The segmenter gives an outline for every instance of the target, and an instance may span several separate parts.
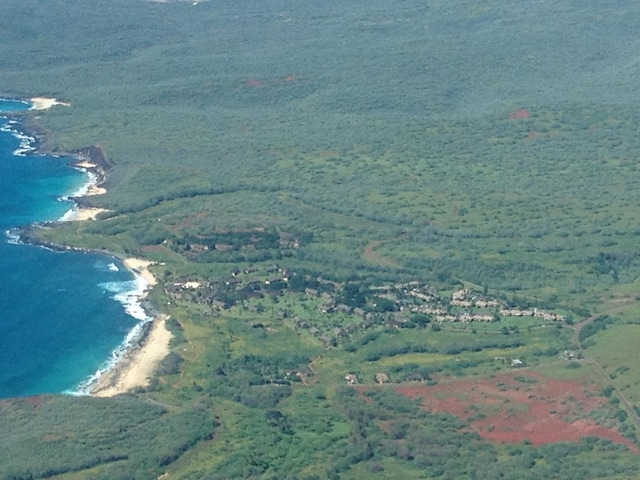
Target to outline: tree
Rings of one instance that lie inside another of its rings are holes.
[[[419,313],[418,314],[414,314],[411,318],[411,322],[417,326],[422,327],[426,327],[427,324],[431,323],[432,320],[430,315]]]

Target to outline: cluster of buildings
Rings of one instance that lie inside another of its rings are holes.
[[[311,314],[309,319],[293,318],[295,329],[306,330],[327,346],[334,346],[343,338],[378,325],[399,329],[409,327],[416,328],[415,315],[427,318],[420,326],[431,321],[440,323],[449,322],[471,323],[476,322],[494,322],[506,317],[529,317],[548,322],[564,321],[562,315],[538,309],[526,309],[510,308],[499,300],[469,289],[464,289],[453,292],[450,297],[441,297],[433,287],[414,281],[409,283],[369,286],[359,306],[352,306],[345,303],[345,284],[309,277],[297,278],[296,289],[292,289],[295,272],[273,264],[259,267],[254,265],[232,269],[228,278],[206,281],[195,279],[165,283],[165,289],[170,298],[177,300],[183,299],[207,305],[219,311],[251,298],[261,298],[266,295],[281,296],[287,291],[294,290],[314,300],[321,317]],[[286,313],[279,313],[278,317],[287,317]],[[379,308],[383,302],[386,308]]]
[[[424,304],[414,307],[415,311],[433,316],[434,320],[441,323],[446,322],[460,322],[464,323],[479,322],[493,322],[505,317],[534,317],[549,322],[565,321],[565,316],[535,308],[527,309],[509,308],[498,300],[469,289],[462,289],[452,293],[450,301],[446,303],[432,295],[425,295],[412,289],[409,294],[424,301]]]

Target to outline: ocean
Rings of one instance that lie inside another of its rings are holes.
[[[30,104],[0,99],[0,398],[52,393],[85,393],[92,378],[115,362],[147,318],[139,304],[139,297],[146,285],[143,280],[125,268],[119,260],[105,255],[75,251],[60,252],[21,243],[12,234],[12,229],[37,222],[53,221],[65,217],[74,205],[66,198],[82,191],[90,180],[88,174],[68,166],[71,159],[40,154],[32,148],[33,139],[24,133],[19,122],[6,116],[6,112],[28,109]]]

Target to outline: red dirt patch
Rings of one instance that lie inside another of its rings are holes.
[[[515,443],[527,440],[536,445],[566,441],[577,442],[584,436],[596,436],[626,445],[633,451],[639,451],[633,443],[625,438],[615,429],[598,425],[591,419],[587,418],[590,412],[606,404],[607,400],[592,388],[576,381],[563,381],[550,379],[532,371],[520,371],[502,374],[492,378],[483,377],[478,379],[453,381],[431,386],[413,386],[397,387],[396,391],[412,399],[421,398],[423,406],[430,411],[446,412],[465,419],[470,419],[470,427],[484,438],[494,442]]]
[[[513,112],[509,115],[509,119],[512,120],[527,119],[530,117],[530,113],[528,110],[522,109],[518,109]]]

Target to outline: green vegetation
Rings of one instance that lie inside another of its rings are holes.
[[[54,96],[73,105],[24,115],[27,124],[41,133],[42,146],[58,153],[98,145],[113,166],[105,176],[106,195],[88,197],[89,204],[109,209],[98,221],[59,225],[35,232],[44,241],[143,257],[158,262],[152,269],[159,281],[149,297],[154,306],[171,315],[172,350],[149,387],[115,399],[49,397],[0,403],[0,478],[153,478],[208,479],[227,478],[634,478],[638,456],[624,445],[590,437],[571,445],[491,444],[469,428],[469,420],[427,410],[392,389],[404,385],[433,385],[454,377],[495,374],[515,368],[530,368],[561,379],[598,378],[607,406],[586,420],[616,428],[634,442],[637,428],[608,384],[608,378],[639,409],[640,396],[634,366],[640,270],[638,214],[640,96],[636,32],[640,8],[631,2],[539,2],[525,9],[505,7],[504,2],[436,1],[275,2],[259,1],[150,2],[133,0],[41,2],[26,0],[4,4],[0,27],[0,93],[7,96]],[[595,362],[565,354],[576,347],[572,329],[581,328],[577,340]],[[586,316],[608,313],[577,327]]]
[[[122,475],[132,475],[124,478],[147,478],[161,474],[164,468],[200,441],[212,438],[216,430],[216,421],[207,411],[212,407],[205,402],[195,403],[179,409],[125,397],[107,400],[85,398],[43,397],[3,402],[0,406],[2,452],[0,458],[2,479],[27,478],[46,478],[71,472],[87,471],[90,478],[113,478]],[[105,465],[102,470],[95,469]]]
[[[634,405],[640,405],[640,377],[637,370],[633,368],[636,348],[637,335],[640,331],[640,325],[627,324],[613,326],[592,336],[593,344],[586,350],[605,370],[616,385]]]

